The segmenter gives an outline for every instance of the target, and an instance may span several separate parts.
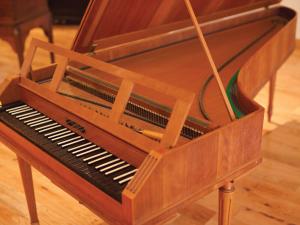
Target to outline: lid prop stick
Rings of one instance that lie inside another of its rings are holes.
[[[230,116],[231,120],[235,120],[236,118],[232,108],[225,91],[223,84],[216,66],[213,60],[212,56],[205,40],[204,36],[197,19],[194,11],[191,4],[190,0],[184,0],[184,1],[189,13],[195,28],[199,39],[202,46],[209,61],[211,68],[212,68],[214,77],[215,77],[222,95],[224,101],[226,105],[228,112]]]

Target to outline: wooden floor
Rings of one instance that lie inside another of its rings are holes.
[[[236,192],[234,206],[234,212],[232,225],[300,225],[300,40],[295,52],[279,72],[277,82],[273,123],[265,122],[263,142],[264,161],[262,165],[254,171],[236,182]],[[33,173],[40,225],[101,225],[105,223],[88,210],[55,186],[46,178],[34,169]],[[18,225],[29,224],[28,214],[15,155],[8,149],[0,143],[0,225]],[[174,225],[217,225],[217,192],[211,194],[186,208],[180,212],[177,218],[170,223]],[[17,74],[17,58],[7,43],[0,40],[0,80],[6,75]],[[70,46],[72,38],[76,31],[76,27],[56,27],[54,32],[56,43],[66,47]],[[265,87],[255,99],[266,107],[269,88]],[[35,64],[47,63],[49,59],[47,54],[41,52]],[[30,35],[45,39],[41,30],[36,29]]]

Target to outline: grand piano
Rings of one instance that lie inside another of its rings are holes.
[[[219,225],[230,225],[230,216],[235,180],[244,175],[262,162],[261,143],[264,109],[252,99],[267,82],[271,81],[270,100],[273,95],[276,72],[294,49],[295,41],[296,13],[291,9],[276,5],[278,0],[211,1],[205,0],[164,0],[160,1],[144,0],[91,0],[82,21],[71,50],[33,39],[19,75],[5,80],[0,87],[0,98],[2,105],[0,115],[0,139],[17,154],[29,210],[31,222],[38,221],[32,182],[31,165],[108,223],[124,225],[137,224],[163,224],[171,219],[179,209],[215,190],[219,190]],[[52,52],[57,56],[57,63],[34,69],[32,64],[37,48]],[[268,112],[271,119],[272,106]]]

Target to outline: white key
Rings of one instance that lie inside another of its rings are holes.
[[[128,176],[129,175],[136,173],[137,169],[133,169],[135,170],[132,170],[123,174],[120,175],[113,178],[113,180],[118,180]]]
[[[130,166],[130,164],[126,164],[122,166],[112,170],[105,173],[105,175],[109,175],[121,170],[126,168]]]
[[[58,133],[57,131],[57,133],[47,137],[49,138],[50,139],[66,134],[73,132],[69,130],[66,130],[66,131],[63,129],[61,130],[64,130]]]
[[[104,172],[118,166],[124,164],[125,162],[126,161],[123,161],[119,162],[104,168],[100,170],[100,172]]]
[[[58,125],[55,121],[54,123],[49,124],[41,127],[35,128],[36,131],[39,131],[44,129],[47,128]],[[59,126],[61,126],[60,124]]]
[[[61,146],[63,148],[67,147],[74,144],[84,141],[86,140],[83,138],[80,139],[69,143],[68,143]]]
[[[30,125],[29,127],[33,128],[41,125],[46,124],[50,122],[54,122],[52,121],[54,120],[48,119],[47,120],[37,123]]]
[[[39,116],[41,117],[32,118],[34,119],[25,120],[24,122],[25,124],[31,122],[41,119],[45,118],[47,116]]]
[[[67,128],[63,128],[63,129],[58,130],[48,133],[44,134],[45,137],[47,137],[54,134],[59,133],[63,131],[67,130]]]
[[[99,154],[98,155],[98,156],[102,156],[102,157],[95,159],[89,162],[88,161],[88,165],[91,165],[95,163],[111,157],[113,156],[113,155],[106,151],[103,152]],[[101,167],[103,165],[98,165],[97,168],[95,167],[97,169]]]
[[[38,130],[39,133],[43,133],[57,128],[61,127],[63,126],[56,123],[55,122],[53,126],[53,124],[50,126],[47,125],[47,127],[43,129],[39,130],[41,129]],[[56,124],[58,125],[55,125]]]
[[[77,136],[72,138],[71,138],[67,140],[62,141],[57,143],[57,145],[61,145],[67,143],[71,141],[76,140],[80,138],[81,138],[81,136]]]
[[[99,157],[103,155],[109,153],[106,151],[103,152],[98,154],[96,154],[87,158],[84,158],[83,161],[85,162]]]
[[[79,154],[76,155],[76,157],[80,157],[88,154],[99,150],[102,148],[98,147],[93,149],[92,149],[85,152],[83,152]]]
[[[131,181],[134,176],[132,176],[127,178],[126,178],[118,182],[120,184],[122,184],[130,181],[130,179]]]
[[[41,119],[37,119],[33,121],[25,123],[27,122],[24,121],[25,124],[29,126],[34,124],[48,120],[50,119],[48,118],[39,118]]]
[[[73,135],[76,134],[72,132],[61,136],[55,137],[57,138],[52,138],[51,141],[55,141],[71,136]]]
[[[91,144],[94,144],[90,142],[83,144],[69,149],[66,151],[71,152],[80,148],[87,146]]]
[[[11,114],[12,113],[13,113],[25,110],[31,108],[29,109],[33,109],[27,105],[26,106],[18,109],[10,110],[12,111],[6,111]]]
[[[112,163],[120,161],[120,159],[118,158],[116,159],[114,159],[103,164],[101,164],[95,167],[95,169],[99,169],[105,166],[112,164]],[[112,154],[108,154],[110,155],[105,156],[99,159],[98,161],[101,159],[102,160],[108,158],[112,156]],[[87,163],[90,164],[92,164],[92,162]]]
[[[28,105],[24,104],[22,105],[8,109],[7,108],[6,112],[10,112],[16,110],[26,107],[30,107]]]
[[[16,116],[16,118],[20,118],[32,115],[32,114],[39,113],[38,111],[31,111],[33,112],[26,113],[19,115]]]
[[[8,112],[12,115],[15,115],[26,112],[33,110],[32,108],[23,108],[25,109],[16,110],[18,111]]]
[[[93,145],[88,146],[81,149],[79,149],[75,151],[72,152],[72,154],[75,154],[80,153],[84,151],[92,148],[97,147],[97,146],[93,144]]]
[[[20,121],[25,120],[23,119],[28,119],[42,114],[38,112],[35,112],[37,113],[26,116],[18,118]]]

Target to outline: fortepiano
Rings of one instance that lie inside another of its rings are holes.
[[[214,190],[219,189],[220,197],[219,225],[229,225],[234,186],[234,181],[260,164],[262,160],[260,147],[264,114],[264,109],[253,101],[254,96],[270,80],[274,83],[276,72],[294,49],[295,41],[296,13],[291,9],[275,5],[279,0],[232,1],[184,0],[161,1],[139,0],[122,1],[118,0],[92,0],[88,7],[71,50],[33,39],[19,75],[5,80],[0,87],[0,98],[2,105],[0,112],[0,139],[17,154],[29,210],[31,221],[36,223],[37,217],[30,166],[34,167],[60,187],[110,224],[162,224],[170,220],[178,210]],[[37,48],[52,52],[58,57],[57,63],[40,68],[33,68],[32,64]]]

